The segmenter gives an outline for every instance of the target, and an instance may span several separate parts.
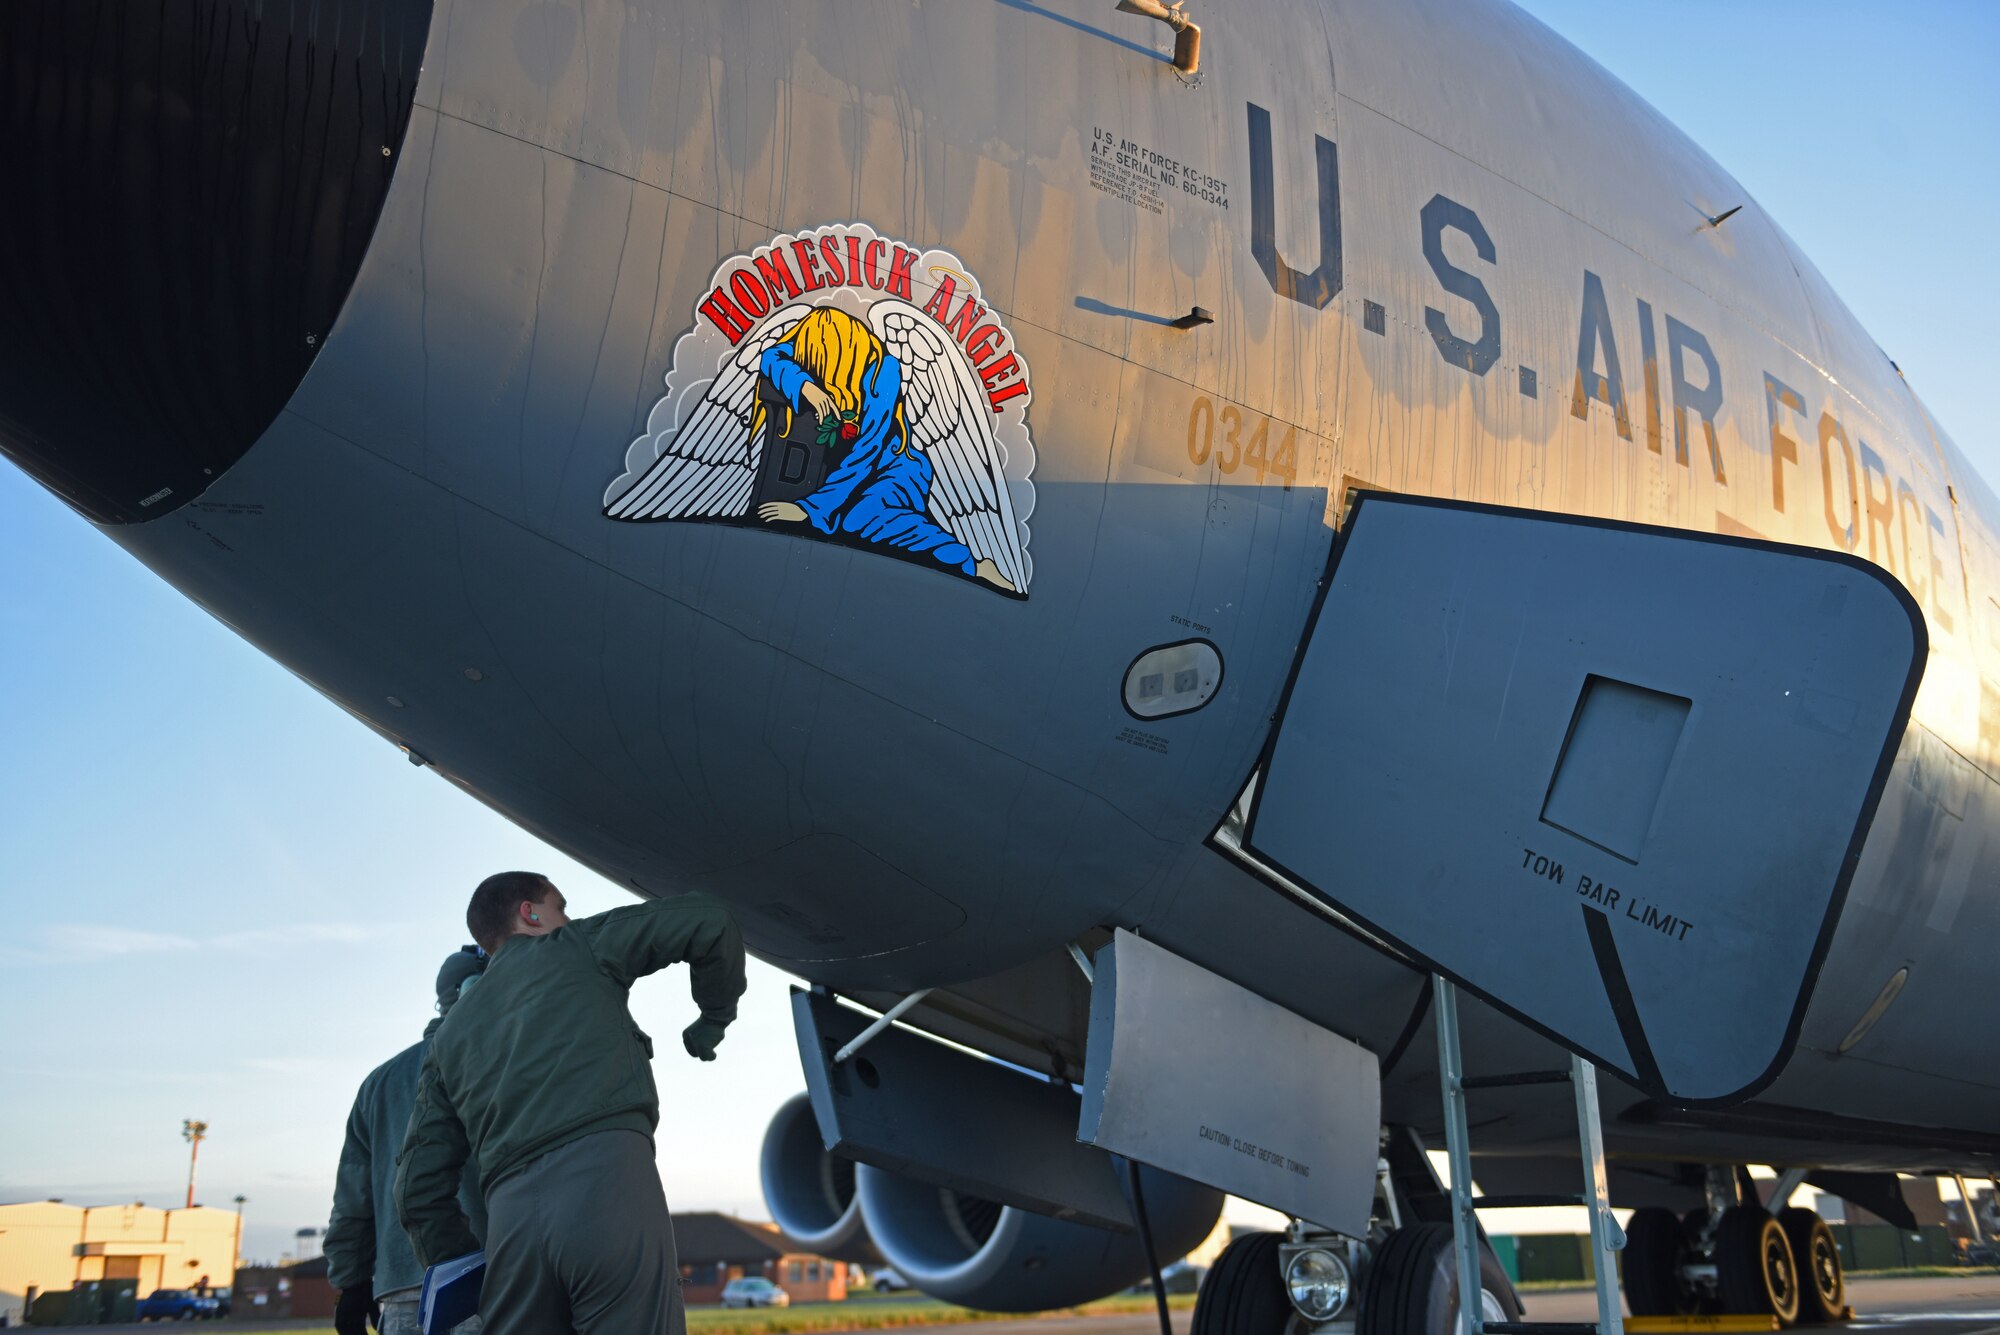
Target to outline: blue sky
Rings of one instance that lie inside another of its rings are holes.
[[[13,469],[0,466],[0,719],[0,860],[9,928],[0,945],[0,1010],[9,1020],[0,1071],[0,1199],[179,1202],[186,1168],[181,1118],[210,1120],[198,1197],[211,1205],[247,1195],[248,1252],[276,1256],[298,1227],[323,1223],[342,1123],[358,1078],[421,1032],[438,960],[463,939],[463,898],[486,872],[515,865],[550,871],[579,912],[611,907],[628,899],[401,756],[187,602]],[[2000,211],[2000,159],[1990,143],[2000,106],[1989,66],[2000,53],[2000,5],[1686,1],[1672,5],[1534,0],[1526,6],[1648,97],[1716,156],[1811,255],[1990,481],[2000,481],[2000,444],[1987,424],[1991,331],[2000,267],[1989,232]],[[671,1038],[692,1014],[679,974],[638,988],[634,1013],[661,1040],[662,1170],[674,1205],[762,1214],[754,1156],[768,1114],[799,1085],[781,974],[756,965],[741,1020],[716,1065],[686,1062]]]
[[[1985,236],[2000,204],[2000,152],[1993,146],[2000,96],[1991,68],[2000,55],[2000,7],[1980,0],[1920,0],[1888,6],[1853,0],[1611,0],[1527,0],[1522,6],[1621,78],[1706,149],[1797,242],[1819,268],[1989,482],[2000,481],[2000,439],[1989,425],[1993,304],[2000,295],[2000,255]]]

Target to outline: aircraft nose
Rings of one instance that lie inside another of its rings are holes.
[[[90,518],[109,523],[154,518],[196,496],[267,429],[312,363],[360,267],[400,152],[431,20],[431,0],[7,0],[0,12],[0,450]]]

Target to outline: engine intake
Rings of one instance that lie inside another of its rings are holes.
[[[831,1060],[869,1025],[869,1018],[826,996],[800,991],[793,994],[793,1014],[810,1096],[787,1106],[795,1120],[787,1130],[818,1154],[824,1146],[855,1163],[855,1197],[866,1232],[886,1259],[916,1287],[944,1300],[997,1312],[1038,1312],[1097,1299],[1138,1281],[1149,1269],[1127,1195],[1124,1161],[1077,1139],[1082,1101],[1074,1088],[892,1026],[870,1038],[866,1050],[841,1063]],[[1164,1171],[1143,1168],[1141,1181],[1159,1261],[1182,1256],[1209,1234],[1221,1212],[1223,1193]],[[784,1139],[775,1124],[765,1152],[767,1190],[775,1218],[795,1232],[770,1185],[775,1180],[823,1184],[792,1216],[808,1229],[845,1211],[838,1178],[800,1150],[785,1159],[801,1166],[779,1174],[769,1169]]]
[[[864,1226],[856,1190],[856,1164],[826,1151],[807,1094],[800,1093],[782,1105],[767,1128],[761,1152],[760,1175],[766,1203],[778,1228],[819,1256],[865,1264],[878,1264],[882,1259]]]
[[[868,1232],[886,1259],[913,1284],[936,1298],[990,1311],[1016,1312],[1039,1311],[1092,1301],[1130,1286],[1146,1275],[1149,1269],[1137,1231],[1122,1233],[1026,1212],[860,1164],[855,1170],[858,1204]],[[1160,1264],[1171,1262],[1199,1244],[1214,1227],[1224,1202],[1221,1192],[1173,1175],[1142,1167],[1141,1181]]]

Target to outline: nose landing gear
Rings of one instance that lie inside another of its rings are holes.
[[[1203,1279],[1192,1321],[1191,1335],[1285,1335],[1294,1315],[1285,1287],[1279,1251],[1284,1234],[1257,1231],[1232,1240]]]
[[[1203,1281],[1190,1335],[1455,1335],[1459,1330],[1459,1289],[1451,1225],[1413,1222],[1375,1237],[1358,1302],[1345,1300],[1314,1310],[1317,1288],[1297,1284],[1299,1265],[1286,1266],[1281,1249],[1297,1252],[1280,1233],[1251,1233],[1233,1240]],[[1522,1307],[1497,1256],[1482,1245],[1479,1300],[1483,1322],[1520,1322]],[[1308,1253],[1340,1254],[1331,1242],[1305,1247]]]
[[[1393,1232],[1374,1258],[1359,1315],[1357,1335],[1451,1335],[1462,1328],[1458,1317],[1461,1298],[1450,1224],[1410,1224]],[[1522,1321],[1522,1313],[1504,1269],[1489,1248],[1480,1247],[1481,1320],[1490,1323]]]

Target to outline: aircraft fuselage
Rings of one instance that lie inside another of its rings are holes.
[[[1408,1020],[1422,976],[1268,888],[1205,843],[1244,785],[1293,660],[1347,493],[1372,487],[1761,537],[1858,553],[1894,572],[1924,609],[1932,649],[1925,682],[1792,1064],[1765,1099],[1846,1120],[1828,1160],[1923,1163],[1992,1153],[1963,1134],[1837,1148],[1863,1122],[1977,1132],[2000,1123],[1987,980],[2000,931],[1992,821],[2000,756],[2000,505],[1796,247],[1714,163],[1604,71],[1518,10],[1481,0],[1391,5],[1242,0],[1206,16],[1201,77],[1176,75],[1165,30],[1097,3],[580,4],[438,3],[372,242],[295,392],[240,461],[104,530],[213,613],[447,779],[642,895],[702,886],[730,899],[759,955],[823,984],[873,994],[991,976],[1102,926],[1125,925],[1387,1054]],[[785,380],[852,356],[852,401],[816,417]],[[1385,1084],[1387,1106],[1414,1121],[1436,1113],[1420,1044]],[[1613,1148],[1655,1152],[1680,1135],[1632,1122],[1610,1128]],[[1133,674],[1148,651],[1194,643],[1217,656],[1211,682],[1190,657]],[[1848,1052],[1837,1049],[1900,968],[1903,993]],[[1727,1145],[1771,1158],[1793,1141],[1736,1127]],[[1469,1010],[1469,1039],[1506,1051],[1505,1022]]]

